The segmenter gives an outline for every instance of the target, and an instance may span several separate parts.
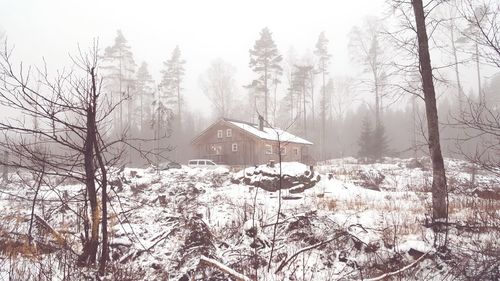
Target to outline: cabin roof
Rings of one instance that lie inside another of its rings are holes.
[[[223,120],[257,137],[257,138],[269,140],[274,141],[278,141],[296,143],[308,145],[312,145],[313,143],[309,141],[294,135],[279,128],[263,127],[263,131],[259,130],[259,126],[256,124],[231,119],[223,118]]]
[[[191,142],[193,144],[198,142],[201,136],[202,136],[218,123],[224,122],[249,134],[258,139],[261,139],[274,141],[278,141],[278,135],[280,141],[284,142],[293,143],[297,143],[307,145],[312,145],[313,143],[309,141],[294,135],[278,128],[263,127],[263,131],[259,130],[259,125],[248,122],[242,121],[226,118],[222,118],[215,122],[206,129],[196,136]]]

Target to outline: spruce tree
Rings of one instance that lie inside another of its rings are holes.
[[[372,140],[371,155],[374,160],[378,160],[382,158],[386,153],[388,148],[387,139],[385,133],[385,128],[381,122],[380,125],[376,126],[374,130],[373,131]]]
[[[264,117],[267,121],[268,119],[269,88],[272,83],[276,85],[280,82],[279,78],[283,72],[281,65],[282,57],[279,53],[277,47],[272,38],[272,34],[266,26],[260,33],[260,38],[256,41],[253,49],[249,50],[250,58],[249,67],[259,76],[251,83],[259,95],[260,94],[264,101]]]
[[[184,66],[185,62],[181,57],[181,52],[179,46],[176,46],[172,53],[171,58],[164,63],[165,68],[162,72],[162,76],[161,87],[163,93],[166,100],[166,105],[173,110],[171,111],[176,111],[176,117],[178,126],[180,127],[182,119],[181,117],[183,100],[181,92],[182,88],[181,85],[185,74],[185,70]]]
[[[359,138],[358,143],[360,149],[358,153],[358,157],[363,158],[372,158],[373,136],[374,132],[373,132],[371,123],[367,115],[363,118],[362,129],[361,134]]]

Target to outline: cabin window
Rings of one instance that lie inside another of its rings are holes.
[[[294,155],[298,156],[299,154],[299,148],[294,148],[293,151],[294,151]]]
[[[216,146],[215,149],[216,155],[221,155],[222,153],[222,146]]]
[[[268,154],[272,154],[272,145],[268,144],[266,144],[265,147],[265,154],[270,155]]]
[[[223,136],[223,131],[222,130],[218,130],[217,133],[217,138],[222,138]]]
[[[285,148],[284,146],[280,148],[281,152],[281,155],[286,155],[286,151],[287,153],[286,148],[286,146]]]
[[[233,143],[232,146],[232,150],[233,152],[237,152],[238,150],[238,144],[237,143]]]
[[[232,129],[227,129],[226,132],[226,137],[232,137]]]

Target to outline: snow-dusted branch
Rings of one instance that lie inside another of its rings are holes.
[[[384,280],[389,277],[392,276],[397,275],[408,269],[413,267],[426,257],[428,253],[425,253],[415,261],[412,263],[396,271],[386,273],[380,276],[373,278],[369,279],[365,279],[365,281],[373,281]]]
[[[280,272],[285,266],[293,260],[300,254],[307,251],[311,250],[329,243],[343,236],[348,235],[348,233],[344,231],[340,231],[333,237],[329,239],[315,244],[301,249],[294,254],[289,258],[282,262],[278,268],[275,272],[276,273]]]

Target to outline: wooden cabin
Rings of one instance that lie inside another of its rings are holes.
[[[223,164],[235,166],[247,166],[267,163],[272,160],[276,163],[279,162],[279,146],[281,149],[281,156],[283,162],[295,161],[310,164],[310,159],[308,152],[311,142],[296,136],[280,129],[267,127],[263,125],[263,119],[259,117],[259,124],[254,124],[246,122],[224,118],[221,118],[202,132],[195,138],[191,141],[198,158],[210,159],[219,164]]]

